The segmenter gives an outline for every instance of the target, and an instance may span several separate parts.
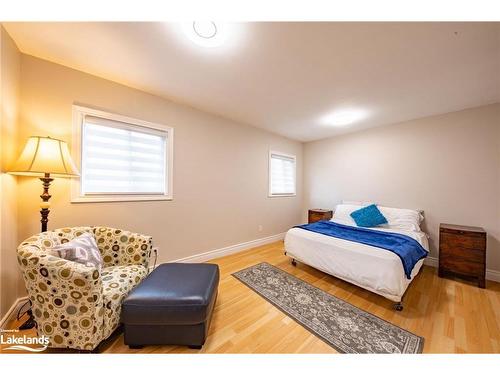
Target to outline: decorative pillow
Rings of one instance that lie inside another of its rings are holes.
[[[52,255],[71,261],[83,264],[89,267],[95,267],[101,270],[103,263],[103,261],[94,237],[91,233],[85,233],[70,241],[53,247],[49,251]]]
[[[350,215],[354,220],[357,226],[364,227],[374,227],[383,224],[387,224],[387,220],[380,211],[375,204],[370,205],[360,209],[352,212]]]

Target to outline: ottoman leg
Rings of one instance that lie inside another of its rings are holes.
[[[198,350],[202,348],[202,345],[189,345],[188,348],[192,349],[196,349]]]
[[[129,345],[129,348],[132,349],[141,349],[145,347],[142,345]]]

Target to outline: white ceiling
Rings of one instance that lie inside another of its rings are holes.
[[[240,122],[249,124],[302,141],[309,141],[360,129],[393,123],[500,101],[500,23],[248,23],[228,25],[228,40],[221,48],[206,49],[195,45],[179,32],[180,25],[171,23],[4,23],[5,27],[23,52],[193,106]],[[347,110],[355,108],[367,111],[369,116],[357,123],[340,129],[321,124],[321,117],[335,110]]]

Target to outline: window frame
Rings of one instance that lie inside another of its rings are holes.
[[[102,118],[108,120],[121,122],[134,127],[140,127],[166,133],[166,166],[165,181],[166,193],[137,193],[139,194],[130,193],[82,194],[81,185],[81,177],[71,179],[71,203],[100,202],[165,201],[173,200],[173,158],[174,154],[173,150],[174,128],[160,124],[137,119],[113,113],[73,104],[72,108],[72,123],[73,121],[72,148],[71,152],[74,162],[81,173],[82,159],[82,144],[83,140],[82,135],[85,116],[92,116]]]
[[[289,154],[278,151],[270,150],[268,158],[268,198],[283,197],[292,197],[297,195],[297,159],[296,155]],[[274,155],[279,156],[287,158],[293,159],[294,165],[294,193],[279,193],[281,194],[272,193],[272,156]]]

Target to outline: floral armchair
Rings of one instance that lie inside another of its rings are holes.
[[[32,309],[38,328],[38,334],[47,336],[50,340],[50,347],[59,348],[70,348],[82,350],[93,350],[103,340],[109,337],[119,324],[122,299],[147,275],[152,246],[152,237],[117,229],[104,227],[75,227],[58,229],[33,236],[22,242],[17,251],[19,263],[32,305]],[[100,272],[98,269],[50,255],[45,250],[56,245],[67,242],[86,232],[93,234],[95,238],[103,259],[103,267]]]

